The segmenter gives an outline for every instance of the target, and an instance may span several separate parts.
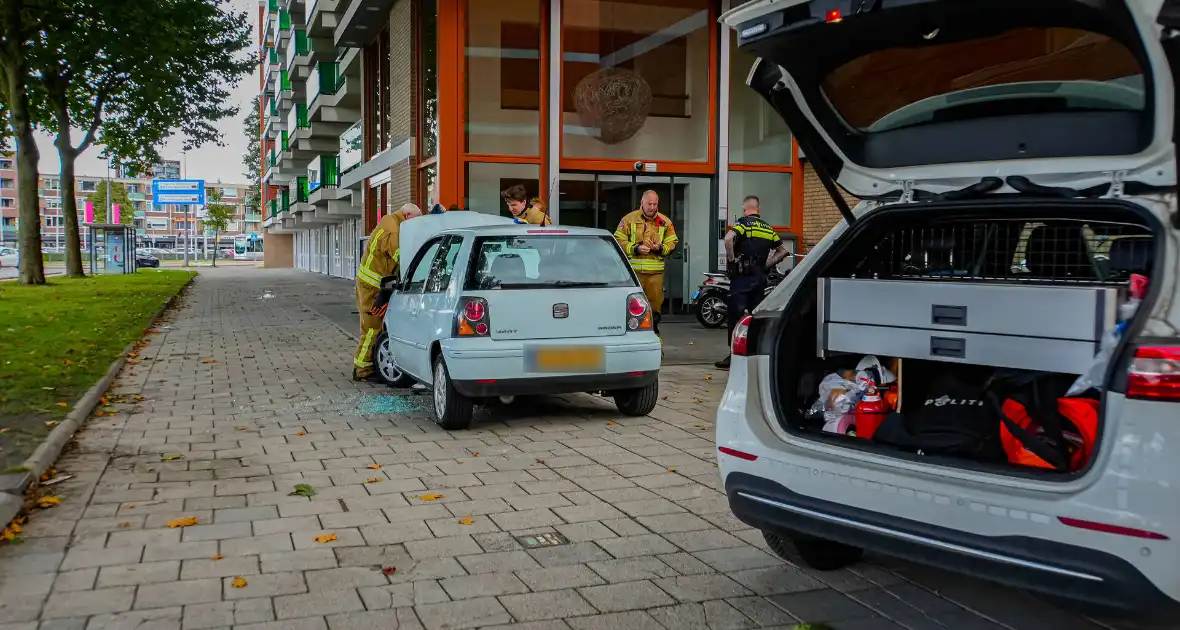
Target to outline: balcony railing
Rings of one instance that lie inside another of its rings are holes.
[[[285,31],[291,29],[291,17],[289,11],[280,8],[279,13],[279,18],[278,27],[281,31]]]
[[[298,56],[306,55],[310,53],[309,41],[305,29],[297,28],[292,29],[294,33],[295,53]]]
[[[300,129],[305,129],[310,128],[307,105],[303,103],[297,103],[293,109],[289,112],[286,126],[288,131],[294,131]]]
[[[363,121],[358,120],[341,135],[339,142],[340,151],[338,164],[340,174],[345,174],[362,163]]]
[[[330,189],[337,188],[339,184],[339,178],[338,155],[320,155],[310,164],[308,169],[309,191],[314,191],[321,188]]]
[[[247,214],[243,216],[245,222],[259,222],[263,219],[261,214]]]
[[[343,80],[339,73],[338,64],[334,62],[320,62],[317,66],[316,76],[318,89],[315,93],[323,95],[331,95],[336,93],[342,86]]]
[[[278,199],[273,199],[267,202],[269,214],[269,217],[274,217],[278,214],[279,210],[279,203]]]
[[[275,167],[277,163],[277,153],[276,149],[272,147],[269,152],[268,161],[268,167]]]
[[[289,91],[293,89],[292,86],[289,73],[287,70],[280,70],[280,89],[283,91]]]
[[[279,0],[269,0],[268,5],[268,13],[279,13]]]
[[[289,188],[284,188],[279,191],[280,197],[279,196],[280,206],[282,211],[288,211],[291,205],[290,196],[290,192]]]
[[[276,99],[275,100],[273,97],[268,99],[268,105],[271,116],[279,116],[279,111]]]
[[[267,53],[269,62],[272,66],[276,66],[279,62],[279,57],[276,48],[273,46],[267,46]]]
[[[306,176],[300,176],[292,180],[286,192],[293,198],[295,203],[307,203],[309,191],[309,178]]]
[[[289,151],[289,133],[286,129],[281,132],[281,148],[283,152]]]

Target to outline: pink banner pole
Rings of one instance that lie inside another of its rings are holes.
[[[87,201],[85,204],[85,223],[94,223],[94,206],[93,202]]]
[[[120,224],[120,205],[116,203],[117,204],[112,204],[112,215],[110,219],[110,223],[116,224]]]

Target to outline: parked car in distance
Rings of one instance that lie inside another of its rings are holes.
[[[474,213],[451,213],[414,218],[401,226],[401,245],[406,261],[398,289],[392,294],[384,322],[385,334],[376,340],[378,372],[393,385],[406,386],[416,381],[433,388],[435,422],[449,430],[469,427],[475,403],[491,399],[581,392],[606,393],[624,415],[640,416],[649,413],[657,403],[662,342],[653,331],[652,309],[620,248],[608,231],[583,228],[543,228],[504,222],[446,229],[450,226],[489,220]]]
[[[8,247],[0,247],[0,267],[13,267],[18,266],[19,257],[17,249]]]
[[[1178,64],[1162,30],[1174,29],[1170,3],[1131,1],[928,0],[921,2],[851,3],[753,0],[721,16],[753,63],[746,81],[789,125],[843,217],[753,313],[742,318],[732,337],[732,367],[715,423],[719,468],[731,509],[740,520],[762,531],[770,550],[823,571],[857,563],[865,550],[992,580],[1087,611],[1175,618],[1180,607],[1179,514],[1180,457],[1167,445],[1180,443],[1180,294],[1178,286],[1175,113]],[[1100,61],[1117,57],[1125,61],[1099,71]],[[851,208],[843,193],[864,201]]]
[[[135,255],[136,259],[136,267],[157,268],[160,266],[160,260],[156,257],[147,253],[143,250],[137,250]]]

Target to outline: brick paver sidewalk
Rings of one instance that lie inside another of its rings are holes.
[[[714,467],[713,418],[725,376],[700,367],[670,367],[662,373],[663,401],[650,418],[619,418],[609,402],[580,394],[481,412],[475,429],[449,434],[427,419],[428,398],[349,382],[351,340],[299,300],[327,285],[309,273],[238,268],[203,271],[180,309],[120,377],[118,415],[92,418],[57,466],[75,478],[58,486],[62,504],[31,517],[23,544],[0,547],[0,630],[47,628],[247,628],[261,630],[517,627],[531,630],[790,627],[800,621],[828,621],[833,628],[1021,628],[1082,630],[1099,626],[998,586],[898,563],[868,562],[833,573],[810,572],[784,563],[766,551],[760,535],[731,517]],[[559,533],[565,544],[526,550],[520,536]],[[291,496],[296,483],[314,487],[313,497]],[[194,516],[199,524],[173,528],[170,521]]]

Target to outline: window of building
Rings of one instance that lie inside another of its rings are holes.
[[[540,155],[542,104],[542,8],[539,0],[466,0],[467,41],[465,52],[465,114],[466,148],[467,153],[531,156]]]
[[[464,207],[466,210],[502,216],[511,216],[499,193],[510,186],[518,184],[524,185],[530,197],[540,196],[540,166],[535,164],[477,163],[471,162],[465,165]]]
[[[78,190],[84,192],[93,192],[97,190],[98,181],[94,180],[78,180],[77,183]]]
[[[364,50],[363,67],[366,76],[365,85],[368,89],[365,95],[365,114],[366,160],[389,148],[391,139],[390,128],[391,115],[389,101],[391,71],[390,66],[390,32],[387,26]]]
[[[562,57],[563,157],[600,160],[706,162],[711,158],[712,87],[715,44],[714,4],[709,0],[663,0],[658,3],[627,3],[598,0],[565,0],[562,9]]]
[[[743,215],[742,203],[745,197],[751,195],[759,197],[762,218],[777,228],[800,228],[792,225],[792,172],[762,172],[731,170],[728,179],[728,209],[729,223],[732,224]]]
[[[0,178],[0,189],[15,189],[15,183],[13,179],[9,178]]]
[[[47,216],[43,217],[44,225],[47,227],[61,227],[64,225],[63,221],[63,217],[59,215],[52,216]]]
[[[439,51],[438,26],[438,0],[422,0],[419,4],[416,33],[418,46],[416,57],[419,82],[416,106],[417,118],[421,121],[419,131],[420,145],[418,149],[419,160],[425,161],[438,155],[439,130],[438,81],[438,55]]]
[[[43,185],[42,187],[46,190],[51,190],[55,191],[60,189],[60,178],[55,178],[47,177],[42,179]]]
[[[9,159],[0,159],[0,170],[14,170],[14,164],[13,160]]]
[[[15,200],[11,198],[0,198],[0,207],[9,208],[15,207]]]

